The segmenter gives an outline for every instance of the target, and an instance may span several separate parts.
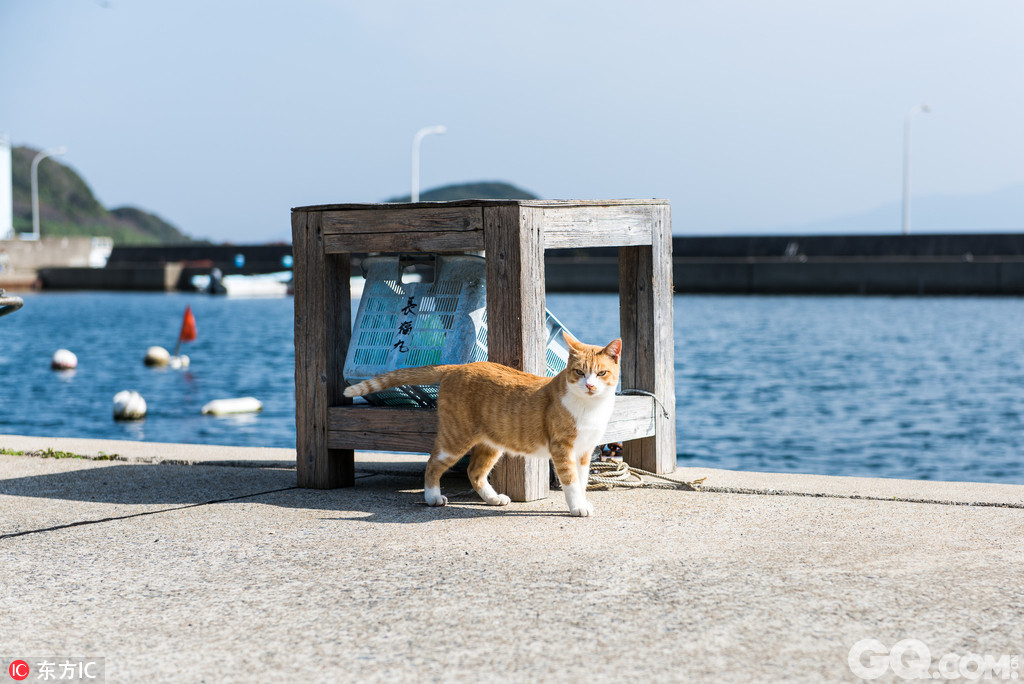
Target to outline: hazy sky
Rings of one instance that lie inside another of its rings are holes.
[[[914,195],[987,193],[1024,183],[1024,0],[681,0],[676,2],[522,1],[343,2],[336,0],[0,0],[0,128],[17,144],[69,147],[64,161],[81,171],[105,206],[135,205],[157,213],[192,235],[238,243],[288,238],[291,206],[335,202],[373,202],[409,192],[411,138],[422,125],[445,124],[448,134],[428,137],[422,146],[421,188],[475,180],[506,180],[546,198],[664,197],[672,201],[676,234],[760,232],[868,210],[901,198],[903,118],[912,105],[929,102],[934,112],[913,119]]]

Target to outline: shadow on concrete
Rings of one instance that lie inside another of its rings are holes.
[[[358,482],[355,488],[328,490],[295,489],[270,495],[263,499],[266,503],[285,507],[325,511],[320,520],[344,522],[355,521],[395,524],[424,523],[448,519],[466,519],[513,516],[541,517],[568,516],[567,508],[555,506],[549,511],[537,511],[535,505],[513,503],[507,506],[492,506],[485,504],[469,486],[468,481],[453,480],[449,485],[442,484],[442,490],[450,503],[443,507],[431,507],[424,502],[422,486],[415,490],[409,480],[389,482],[381,478],[382,482],[364,485]]]
[[[251,468],[206,466],[111,464],[55,473],[0,479],[0,495],[45,498],[53,501],[101,503],[146,507],[165,506],[169,509],[191,506],[213,505],[245,500],[286,508],[325,512],[324,520],[399,523],[433,522],[439,519],[521,515],[538,516],[567,515],[567,511],[556,508],[551,511],[517,510],[517,505],[494,507],[484,504],[470,487],[468,480],[456,473],[448,474],[441,485],[450,502],[448,506],[437,508],[427,506],[423,500],[421,474],[388,474],[358,473],[355,487],[329,490],[300,489],[296,486],[295,471],[291,469]],[[95,512],[83,510],[81,518],[92,518]],[[161,512],[147,509],[136,514]]]
[[[201,503],[294,486],[296,481],[294,471],[271,469],[120,464],[112,464],[98,467],[88,461],[89,466],[73,470],[0,479],[0,495],[48,498],[57,500],[136,505],[181,505]]]

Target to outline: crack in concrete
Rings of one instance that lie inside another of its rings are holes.
[[[791,490],[745,488],[721,486],[710,486],[702,485],[699,490],[703,492],[756,495],[793,496],[816,498],[830,498],[856,500],[915,503],[952,506],[1024,509],[1024,503],[1004,502],[975,502],[931,499],[904,497],[890,497],[852,494],[842,494],[815,492],[803,492]]]
[[[0,535],[0,541],[12,538],[41,533],[61,530],[81,526],[135,518],[140,517],[228,502],[270,494],[298,489],[298,486],[287,487],[203,502],[196,503],[150,511],[146,511],[125,515],[78,521],[48,527],[9,533]]]

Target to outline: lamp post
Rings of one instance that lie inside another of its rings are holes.
[[[446,132],[446,127],[442,125],[436,125],[422,128],[415,134],[412,149],[412,171],[411,194],[411,202],[419,202],[419,155],[420,145],[424,137],[431,134],[442,134]]]
[[[41,161],[50,156],[62,155],[67,152],[67,148],[63,146],[41,151],[36,154],[31,164],[31,186],[33,221],[33,231],[30,235],[30,240],[40,240],[40,235],[39,206],[38,195],[38,166]]]
[[[910,219],[910,145],[911,123],[912,118],[919,112],[928,113],[931,111],[930,106],[926,104],[921,104],[913,107],[907,112],[905,120],[904,137],[904,163],[903,186],[902,217],[902,231],[903,235],[909,235]]]

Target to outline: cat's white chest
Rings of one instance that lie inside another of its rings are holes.
[[[574,418],[577,429],[577,436],[574,449],[578,453],[588,452],[600,443],[603,437],[614,408],[614,393],[610,392],[605,396],[594,399],[578,397],[569,392],[561,398],[562,404]]]

